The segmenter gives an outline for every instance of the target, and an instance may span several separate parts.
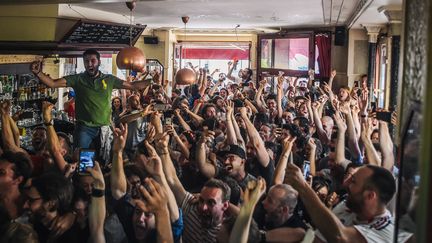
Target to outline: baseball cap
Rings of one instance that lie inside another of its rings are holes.
[[[222,157],[224,157],[229,154],[233,154],[238,156],[243,159],[246,159],[246,154],[244,149],[237,145],[230,145],[224,150],[222,150],[218,152],[218,155]]]

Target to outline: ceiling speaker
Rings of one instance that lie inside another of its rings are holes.
[[[150,36],[148,37],[144,37],[144,44],[158,44],[159,40],[158,42],[158,37],[154,37]]]

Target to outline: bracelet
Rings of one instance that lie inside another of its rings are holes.
[[[97,189],[93,188],[92,191],[92,197],[96,197],[101,198],[99,197],[104,197],[105,193],[105,191],[101,189]]]

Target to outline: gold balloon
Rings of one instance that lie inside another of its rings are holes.
[[[141,72],[144,71],[146,63],[146,58],[144,54],[139,48],[133,47],[126,47],[121,50],[118,54],[116,60],[117,67],[120,69],[125,69],[132,70],[137,72]]]
[[[183,69],[178,70],[175,77],[176,83],[180,85],[189,85],[195,83],[196,79],[196,75],[192,70],[187,68],[183,68]]]

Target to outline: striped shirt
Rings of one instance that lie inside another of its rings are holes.
[[[184,215],[183,214],[184,226],[184,230],[182,238],[184,243],[207,243],[212,243],[216,242],[216,238],[221,226],[212,227],[210,228],[206,228],[202,225],[197,207],[198,203],[194,197],[191,193],[187,192],[183,201],[181,205]]]

